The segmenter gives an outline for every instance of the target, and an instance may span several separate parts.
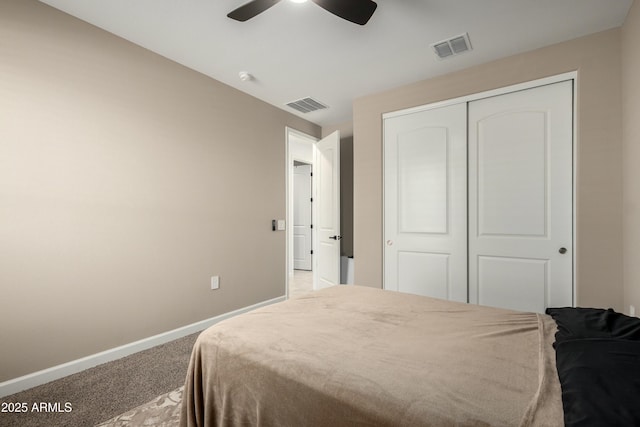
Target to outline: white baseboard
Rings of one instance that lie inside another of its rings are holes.
[[[284,301],[286,297],[282,296],[239,309],[179,328],[98,353],[46,369],[0,383],[0,397],[7,396],[91,368],[104,363],[116,360],[121,358],[177,339],[203,330],[221,321],[257,308]]]

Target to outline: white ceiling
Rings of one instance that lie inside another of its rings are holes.
[[[352,101],[359,97],[504,57],[622,25],[633,0],[377,0],[378,8],[367,25],[361,26],[339,19],[311,2],[300,4],[284,1],[243,24],[227,18],[226,14],[249,0],[39,0],[45,3],[292,113],[323,126],[339,125],[351,121]],[[431,44],[467,32],[474,50],[446,60],[439,60],[430,48]],[[309,95],[328,105],[328,109],[305,114],[298,113],[283,104]],[[239,71],[248,71],[256,78],[252,81],[240,81]]]

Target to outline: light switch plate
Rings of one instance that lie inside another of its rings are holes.
[[[285,230],[285,220],[277,220],[277,229],[278,231],[282,231]]]
[[[218,276],[212,276],[211,279],[211,290],[214,290],[219,289],[220,279],[220,277]]]

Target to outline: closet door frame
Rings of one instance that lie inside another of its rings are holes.
[[[579,251],[577,243],[579,238],[576,231],[577,217],[576,201],[577,165],[577,112],[576,108],[577,102],[578,75],[577,70],[557,75],[508,86],[452,99],[382,114],[383,125],[386,119],[461,103],[465,103],[519,91],[569,80],[573,81],[573,129],[572,146],[573,156],[572,187],[573,191],[572,204],[572,240],[573,249],[572,254],[573,276],[572,290],[573,298],[573,305],[575,305],[577,284],[579,277],[575,267]],[[384,229],[386,222],[384,213],[386,201],[384,187],[385,166],[384,145],[384,135],[383,138],[383,154],[382,158],[383,176],[382,188],[383,198],[383,224],[381,247],[383,255],[383,289],[389,289],[385,282],[386,259],[384,255],[385,235]]]

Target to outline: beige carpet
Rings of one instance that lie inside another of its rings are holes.
[[[94,426],[107,420],[120,423],[110,424],[116,426],[154,425],[163,426],[177,425],[177,421],[171,423],[170,407],[180,408],[181,388],[184,384],[191,351],[198,333],[89,369],[19,393],[1,398],[1,402],[25,402],[31,407],[35,402],[52,402],[70,403],[73,411],[60,413],[54,412],[0,413],[0,427],[83,427]],[[140,423],[140,417],[152,416],[162,419],[166,416],[167,424]],[[133,408],[144,409],[135,418],[129,413]]]
[[[162,395],[155,399],[98,425],[95,427],[127,427],[142,426],[173,427],[178,426],[180,418],[181,404],[182,399],[183,387],[179,387],[178,389]]]

